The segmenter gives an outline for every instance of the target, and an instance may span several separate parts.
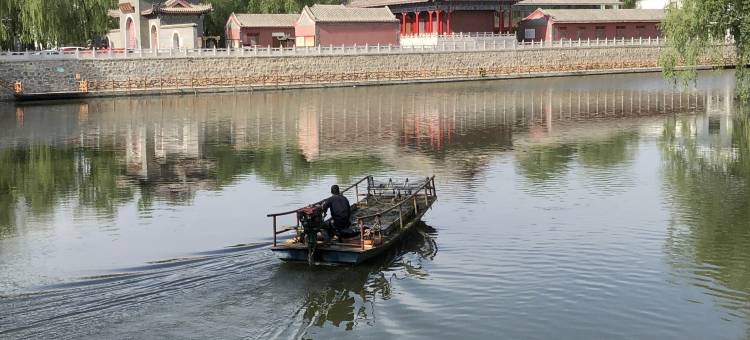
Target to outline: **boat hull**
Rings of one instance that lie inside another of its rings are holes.
[[[364,250],[358,249],[331,249],[328,247],[320,248],[315,251],[315,262],[318,263],[359,264],[380,255],[394,244],[418,222],[426,212],[426,210],[420,213],[413,219],[405,225],[403,230],[398,231],[384,243],[376,247]],[[271,248],[278,259],[288,262],[294,262],[307,263],[308,259],[308,252],[306,248],[281,245]]]

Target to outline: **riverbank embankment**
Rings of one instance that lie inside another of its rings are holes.
[[[0,79],[6,84],[22,84],[20,98],[39,99],[58,97],[130,95],[239,91],[271,89],[322,87],[499,79],[659,71],[658,62],[661,44],[624,43],[615,45],[589,44],[546,46],[481,47],[469,50],[394,50],[382,46],[350,51],[343,47],[338,50],[312,49],[301,49],[291,52],[256,49],[252,50],[218,51],[180,54],[179,50],[167,53],[141,51],[125,55],[77,55],[73,58],[51,57],[28,60],[0,60]],[[723,46],[721,66],[730,66],[733,60],[733,48]],[[1,91],[6,99],[12,98],[10,90]],[[705,65],[716,63],[707,59]]]

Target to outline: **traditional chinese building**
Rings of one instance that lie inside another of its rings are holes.
[[[620,0],[523,0],[513,5],[514,17],[519,19],[519,21],[532,13],[539,8],[546,9],[618,9],[623,6],[623,2]]]
[[[202,4],[197,0],[174,0],[158,1],[136,0],[119,0],[118,8],[109,11],[109,15],[119,21],[120,29],[110,31],[108,37],[111,48],[145,49],[156,48],[166,49],[179,48],[204,48],[204,29],[203,20],[205,15],[213,10],[211,4]]]
[[[237,48],[245,46],[276,47],[290,47],[294,45],[295,30],[294,24],[300,16],[297,14],[240,14],[232,13],[229,18],[225,27],[226,33],[227,46]]]
[[[565,39],[582,40],[606,39],[655,38],[661,35],[657,25],[664,19],[666,14],[664,10],[652,9],[611,9],[607,10],[595,9],[538,9],[518,23],[518,40],[533,41],[544,41]]]
[[[493,1],[473,0],[352,0],[348,6],[366,8],[383,7],[387,6],[397,17],[400,22],[400,31],[401,35],[414,34],[439,34],[485,32],[507,32],[511,30],[513,17],[511,13],[511,6],[518,0],[497,0]]]
[[[359,45],[371,44],[394,45],[399,44],[399,22],[387,7],[379,8],[354,8],[341,5],[316,5],[311,7],[305,6],[295,25],[296,46]]]

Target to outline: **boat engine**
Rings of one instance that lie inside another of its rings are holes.
[[[317,233],[325,230],[325,226],[323,212],[322,208],[319,206],[311,206],[299,210],[297,214],[298,219],[302,227],[302,238],[307,246],[308,250],[308,263],[311,264],[313,263],[314,254],[317,243]]]

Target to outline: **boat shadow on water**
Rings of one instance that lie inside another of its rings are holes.
[[[341,265],[315,266],[299,263],[282,263],[271,281],[305,292],[303,303],[293,316],[294,321],[285,328],[276,331],[275,338],[297,338],[309,336],[315,327],[320,328],[334,327],[346,330],[352,330],[363,325],[370,326],[374,325],[374,308],[376,299],[387,300],[391,298],[393,281],[412,278],[425,279],[429,274],[425,267],[426,263],[432,261],[437,254],[438,248],[436,241],[437,230],[420,220],[392,247],[380,256],[358,266]]]

